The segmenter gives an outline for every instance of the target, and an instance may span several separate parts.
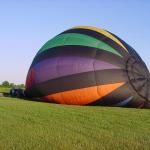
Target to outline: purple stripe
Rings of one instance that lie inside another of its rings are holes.
[[[91,58],[75,57],[54,57],[56,58],[51,58],[38,63],[33,67],[35,71],[36,75],[36,79],[35,80],[37,83],[52,79],[53,79],[64,76],[68,75],[77,74],[75,73],[80,73],[97,70],[112,69],[119,69],[119,67],[103,61],[97,60]]]

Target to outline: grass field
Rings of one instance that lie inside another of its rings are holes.
[[[8,87],[4,87],[0,86],[0,92],[9,93],[9,92],[11,88]]]
[[[0,98],[0,150],[67,150],[150,150],[150,110],[138,109],[115,108],[105,107],[69,106],[29,101],[13,98]]]

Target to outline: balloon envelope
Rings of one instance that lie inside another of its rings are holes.
[[[63,32],[47,42],[38,52],[33,61],[31,65],[27,76],[26,85],[26,92],[27,96],[39,98],[44,101],[59,103],[63,104],[82,105],[103,105],[112,106],[135,107],[142,107],[146,101],[150,100],[149,86],[150,80],[149,72],[144,62],[132,47],[115,35],[105,30],[94,27],[86,26],[80,26],[78,27],[72,28]]]

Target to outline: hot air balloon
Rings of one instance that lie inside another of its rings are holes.
[[[88,26],[78,26],[65,31],[50,40],[43,45],[36,55],[29,69],[26,81],[26,89],[25,91],[27,96],[33,98],[38,98],[45,101],[63,104],[78,105],[114,106],[129,107],[143,107],[145,103],[150,100],[150,94],[149,90],[150,80],[149,72],[144,62],[132,47],[115,35],[105,30],[94,27]]]

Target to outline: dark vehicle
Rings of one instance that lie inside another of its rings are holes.
[[[25,96],[24,91],[25,90],[21,89],[14,88],[10,90],[10,96],[15,97],[24,97]]]

